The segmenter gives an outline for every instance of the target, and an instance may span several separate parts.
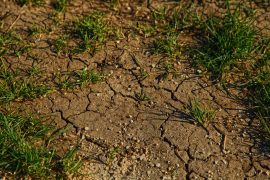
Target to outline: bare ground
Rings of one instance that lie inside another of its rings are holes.
[[[81,142],[80,156],[86,160],[80,172],[84,175],[77,179],[202,179],[270,179],[270,155],[258,120],[252,118],[252,114],[244,103],[228,95],[220,85],[211,83],[204,75],[199,74],[189,66],[188,59],[184,57],[174,62],[174,69],[178,76],[170,76],[165,80],[160,79],[159,75],[164,71],[163,64],[167,59],[159,55],[150,54],[148,43],[154,40],[133,33],[130,24],[147,19],[149,9],[141,2],[121,2],[120,11],[115,11],[101,1],[71,1],[65,13],[59,17],[64,21],[68,21],[95,10],[99,10],[107,13],[112,22],[123,28],[123,37],[116,41],[108,41],[93,57],[86,53],[74,56],[71,61],[70,56],[54,54],[51,49],[51,40],[62,31],[53,22],[50,15],[52,9],[49,2],[39,7],[21,7],[9,1],[3,1],[0,6],[0,11],[2,15],[8,11],[9,15],[3,22],[2,29],[14,29],[25,37],[34,47],[30,54],[37,59],[29,58],[29,54],[18,58],[7,58],[11,68],[28,68],[34,65],[40,68],[45,74],[42,80],[49,84],[54,84],[56,74],[62,72],[71,72],[85,67],[101,70],[106,77],[104,81],[96,84],[92,84],[84,88],[71,91],[56,91],[43,97],[29,101],[19,102],[13,102],[9,108],[23,112],[34,112],[49,119],[60,128],[69,128],[58,141],[56,145],[64,149],[76,145],[77,141]],[[216,110],[216,116],[206,129],[196,123],[188,113],[187,108],[190,99],[198,98],[206,106]],[[26,29],[36,23],[44,27],[51,27],[53,32],[33,38],[27,37]],[[180,37],[180,43],[188,43],[193,40],[191,36],[184,33]],[[264,14],[264,19],[269,19],[269,9],[260,9]],[[150,75],[142,81],[142,68]],[[235,95],[244,96],[239,92],[233,89],[228,89]],[[211,3],[205,2],[204,7]],[[135,9],[141,3],[141,8]],[[174,2],[161,2],[169,4]]]

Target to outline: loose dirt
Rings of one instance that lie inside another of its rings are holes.
[[[61,149],[66,149],[80,142],[80,149],[79,154],[85,161],[80,173],[84,175],[78,179],[193,179],[270,179],[270,156],[259,121],[253,118],[246,104],[227,94],[219,84],[214,84],[206,77],[190,67],[189,61],[183,53],[183,58],[173,61],[176,76],[169,75],[166,80],[159,77],[164,70],[163,65],[168,59],[160,55],[151,54],[148,43],[153,41],[152,37],[146,38],[135,33],[130,26],[146,20],[150,12],[144,1],[121,1],[116,10],[103,1],[85,1],[75,0],[70,2],[65,12],[59,15],[60,25],[55,24],[52,16],[53,10],[49,1],[40,7],[30,6],[21,7],[10,1],[1,1],[0,10],[2,16],[7,13],[7,17],[2,22],[2,30],[13,29],[27,40],[33,47],[30,54],[7,58],[11,69],[19,68],[24,69],[34,66],[40,68],[44,74],[41,79],[46,84],[54,86],[57,73],[71,72],[85,68],[100,70],[105,76],[104,81],[74,90],[57,90],[43,97],[28,101],[11,103],[9,108],[26,113],[35,113],[48,119],[59,128],[67,128],[67,130],[55,145]],[[107,13],[107,18],[114,24],[122,28],[121,39],[107,41],[93,57],[87,53],[75,55],[71,58],[64,54],[58,55],[52,51],[51,41],[62,32],[59,27],[64,27],[64,22],[68,22],[96,10]],[[216,111],[215,119],[205,128],[199,124],[188,114],[187,107],[190,99],[197,99],[206,106]],[[53,30],[49,33],[43,33],[34,37],[28,37],[26,30],[34,24]],[[264,17],[260,17],[264,23],[269,17],[269,8],[262,5],[257,9],[262,12]],[[192,42],[192,36],[183,33],[180,37],[180,43],[188,43]],[[173,6],[175,2],[153,1],[153,7],[166,5]],[[217,3],[202,1],[201,8],[207,8],[211,5],[220,8]],[[260,23],[260,27],[266,31],[269,24]],[[148,76],[143,80],[141,70],[147,71]],[[237,96],[243,96],[233,89],[227,89]]]

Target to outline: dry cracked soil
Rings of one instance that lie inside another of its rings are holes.
[[[84,158],[84,164],[80,171],[83,175],[76,178],[81,179],[200,179],[270,179],[270,156],[259,121],[252,117],[246,105],[231,96],[218,84],[214,84],[207,78],[192,68],[184,54],[181,58],[173,60],[173,67],[174,75],[169,74],[167,79],[160,78],[168,58],[151,52],[148,45],[153,41],[154,37],[145,37],[133,31],[137,22],[142,22],[149,17],[150,10],[144,1],[121,1],[115,8],[105,2],[96,0],[78,0],[70,1],[65,11],[58,16],[60,25],[56,25],[52,16],[54,11],[50,1],[46,1],[42,6],[18,6],[14,1],[1,0],[0,7],[1,16],[7,15],[2,21],[2,30],[7,31],[13,29],[27,39],[27,43],[32,45],[31,53],[17,57],[8,57],[9,68],[14,69],[18,68],[25,69],[35,66],[42,70],[44,74],[39,80],[53,86],[56,74],[76,71],[85,68],[98,70],[105,76],[103,81],[72,90],[56,90],[42,97],[31,100],[12,102],[9,108],[24,113],[35,113],[48,119],[58,127],[67,129],[55,144],[63,150],[75,145],[79,140],[80,144],[79,156]],[[120,38],[106,41],[93,56],[86,52],[74,55],[58,54],[52,51],[52,41],[61,31],[59,26],[64,27],[64,23],[72,20],[97,10],[105,13],[110,22],[121,29]],[[207,107],[215,110],[215,118],[204,128],[191,117],[187,109],[190,99],[197,99]],[[51,29],[50,33],[45,33],[32,37],[28,36],[27,31],[34,24]],[[208,9],[220,7],[213,1],[199,1],[198,7]],[[180,35],[179,44],[190,43],[193,39],[190,32],[185,32]],[[173,6],[174,1],[153,1],[151,6]],[[267,20],[270,16],[269,7],[258,7],[264,16],[260,19]],[[228,89],[237,96],[239,92],[233,89]],[[267,23],[261,23],[262,28],[268,26]],[[142,72],[147,72],[146,78]]]

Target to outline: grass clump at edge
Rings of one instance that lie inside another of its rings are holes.
[[[43,4],[44,2],[44,0],[16,0],[16,3],[21,6],[31,4],[35,6],[38,6]]]
[[[11,115],[5,115],[1,113],[0,114],[0,171],[11,174],[16,177],[46,178],[62,178],[71,173],[75,172],[78,167],[79,169],[80,161],[75,161],[75,149],[69,150],[62,156],[57,155],[56,150],[48,148],[46,143],[50,134],[51,129],[49,126],[41,124],[40,121],[30,117],[25,118],[25,117],[9,114]]]
[[[53,3],[53,7],[56,12],[63,12],[65,10],[68,3],[68,0],[55,0]]]
[[[210,121],[214,118],[216,112],[209,110],[201,105],[197,100],[191,100],[189,104],[188,109],[190,114],[194,119],[195,120],[204,127],[206,127]]]
[[[83,88],[92,83],[94,84],[99,82],[103,80],[104,78],[104,77],[101,73],[94,70],[90,70],[86,68],[82,68],[84,69],[71,73],[63,74],[59,74],[56,79],[56,83],[60,89],[68,89]]]
[[[257,64],[255,64],[256,72],[255,71],[256,74],[250,77],[250,76],[247,78],[251,79],[247,86],[247,87],[249,91],[249,98],[255,111],[257,115],[261,121],[264,128],[268,134],[268,138],[270,139],[270,50],[270,46],[268,46],[269,49],[265,53],[257,62],[260,62]],[[257,65],[260,64],[259,66]]]
[[[200,66],[204,68],[211,73],[212,77],[216,79],[222,79],[223,75],[227,72],[233,69],[236,64],[241,62],[248,58],[256,47],[256,31],[252,28],[253,18],[249,18],[247,17],[241,18],[240,5],[233,13],[230,9],[230,6],[227,2],[227,11],[224,17],[219,17],[212,15],[202,24],[202,29],[206,35],[204,39],[199,40],[199,47],[191,50],[190,53],[193,62],[196,66]]]
[[[89,15],[80,20],[79,20],[74,23],[74,28],[73,33],[74,31],[74,36],[78,38],[81,42],[79,44],[78,51],[81,52],[88,51],[91,53],[95,53],[99,45],[100,45],[105,42],[108,36],[109,28],[107,24],[104,19],[104,15],[102,13],[98,12],[94,12]]]
[[[177,34],[173,33],[173,34],[170,33],[165,35],[165,38],[160,38],[154,41],[153,44],[153,49],[152,51],[157,54],[164,54],[169,57],[173,57],[177,56],[177,52],[180,52],[179,49],[180,48],[177,41],[178,37]]]
[[[155,34],[159,33],[163,36],[157,39],[153,43],[153,53],[163,54],[171,58],[179,57],[181,54],[181,46],[178,41],[178,38],[181,33],[187,30],[192,30],[197,29],[201,22],[200,16],[195,12],[192,11],[193,10],[195,11],[194,6],[188,7],[184,6],[180,4],[180,5],[172,9],[162,8],[156,10],[152,12],[151,17],[153,25],[149,27],[155,30],[150,34]],[[147,30],[149,29],[144,29]]]
[[[50,88],[45,86],[46,85],[38,84],[34,81],[29,79],[23,78],[20,77],[14,73],[6,69],[3,64],[2,64],[0,68],[0,102],[9,102],[15,100],[24,99],[35,98],[42,95],[49,93],[51,90]]]
[[[31,47],[28,43],[27,45],[23,40],[17,33],[13,32],[9,32],[3,33],[5,32],[0,32],[0,58],[4,57],[8,55],[14,55],[19,56],[27,52],[31,49]]]
[[[53,41],[53,46],[52,48],[53,52],[57,53],[59,55],[60,53],[64,53],[64,54],[68,53],[69,50],[68,49],[67,41],[65,37],[61,36],[60,36]]]

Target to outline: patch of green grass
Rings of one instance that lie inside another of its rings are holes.
[[[39,76],[41,74],[41,70],[36,66],[34,66],[26,70],[27,74],[31,77]]]
[[[42,95],[49,93],[51,91],[50,88],[46,87],[45,85],[39,84],[29,79],[20,77],[14,73],[6,69],[2,63],[0,70],[0,102],[9,102],[15,100],[27,99],[31,98],[35,98]]]
[[[146,24],[137,24],[137,27],[135,28],[138,33],[142,35],[146,38],[152,36],[156,34],[155,28],[153,26],[149,26]]]
[[[86,86],[91,83],[97,83],[103,80],[103,78],[104,78],[102,74],[98,72],[93,70],[89,70],[86,68],[83,69],[75,72],[74,73],[60,74],[57,76],[56,83],[60,89],[74,89],[79,87],[82,88]]]
[[[56,150],[48,148],[46,143],[52,129],[48,126],[41,124],[40,121],[30,117],[25,118],[17,115],[5,115],[1,113],[0,114],[0,171],[6,173],[11,173],[15,178],[24,177],[28,177],[36,179],[59,178],[63,178],[67,175],[74,172],[78,169],[80,165],[80,161],[74,159],[75,157],[76,150],[74,149],[66,152],[63,156],[59,156],[56,151]]]
[[[63,12],[65,10],[68,3],[68,0],[55,0],[53,3],[53,7],[55,10],[55,11],[59,12]]]
[[[183,31],[187,30],[191,30],[193,31],[199,27],[202,22],[201,18],[196,12],[194,6],[188,7],[184,6],[185,3],[179,3],[179,6],[172,8],[167,8],[163,7],[159,9],[153,11],[151,15],[152,24],[153,30],[152,28],[148,29],[140,28],[141,33],[142,32],[146,31],[147,33],[150,29],[151,34],[159,34],[160,36],[154,40],[153,45],[153,52],[155,53],[164,54],[171,58],[175,58],[180,56],[181,52],[180,45],[178,41],[179,36]]]
[[[59,55],[61,52],[66,53],[67,53],[67,45],[66,38],[65,38],[61,36],[58,37],[58,38],[54,40],[53,45],[53,51],[57,53]]]
[[[210,121],[214,118],[216,112],[209,110],[203,106],[196,100],[193,101],[190,101],[190,103],[188,107],[188,110],[190,114],[194,119],[195,120],[200,124],[205,127],[207,126]]]
[[[25,80],[20,80],[12,81],[11,79],[7,79],[7,81],[3,81],[0,86],[0,102],[7,102],[15,100],[28,99],[35,98],[48,93],[50,92],[50,89],[47,87],[43,85],[33,84],[32,82],[28,82]]]
[[[0,32],[0,58],[8,55],[13,56],[11,55],[19,56],[30,51],[32,47],[24,41],[23,40],[17,33],[13,32],[8,32],[6,33]]]
[[[66,89],[64,90],[70,89],[74,89],[76,86],[74,82],[69,74],[58,74],[56,77],[55,83],[56,83],[59,89]]]
[[[149,101],[150,99],[150,98],[145,92],[144,93],[142,89],[139,93],[135,93],[135,98],[140,102]]]
[[[200,27],[202,22],[202,17],[196,12],[194,4],[192,4],[191,7],[187,7],[183,6],[179,8],[174,9],[170,16],[169,17],[169,21],[166,29],[168,30],[173,29],[171,30],[176,31],[180,32],[185,30],[189,30],[194,31]]]
[[[265,129],[268,133],[270,139],[270,47],[269,45],[267,50],[263,55],[257,62],[260,62],[255,64],[255,74],[248,76],[248,80],[249,82],[247,87],[249,91],[249,97],[251,104],[254,108],[255,112],[256,112],[258,117],[260,118]]]
[[[160,8],[156,10],[155,10],[151,13],[151,17],[154,23],[164,23],[168,16],[167,17],[168,11],[169,10],[164,7],[163,7],[161,8]]]
[[[195,66],[200,66],[204,68],[211,73],[212,77],[216,79],[222,79],[223,75],[230,71],[238,64],[244,61],[249,58],[249,57],[256,47],[256,32],[252,29],[253,18],[245,17],[241,17],[241,10],[240,5],[233,13],[230,9],[229,3],[227,9],[228,7],[226,14],[222,17],[213,16],[208,17],[206,21],[202,24],[202,29],[205,35],[199,42],[199,46],[197,48],[190,50],[190,55]]]
[[[138,80],[141,81],[145,80],[148,76],[149,78],[149,74],[145,69],[141,68],[139,70]]]
[[[74,23],[74,36],[80,39],[79,49],[78,50],[83,52],[85,51],[89,51],[94,54],[96,50],[99,45],[103,43],[107,39],[109,30],[107,24],[104,19],[104,15],[102,13],[98,12],[94,12],[80,20],[79,20]]]
[[[10,32],[12,33],[0,33],[0,57],[1,57],[7,54],[14,53],[16,51],[16,47],[20,44],[21,44],[22,40],[20,36],[19,37],[16,33]]]
[[[192,30],[196,29],[201,22],[200,16],[196,13],[195,6],[191,4],[191,7],[187,7],[186,8],[185,3],[181,3],[177,6],[171,9],[165,8],[164,7],[157,10],[154,10],[151,15],[152,20],[158,30],[163,32],[167,32],[174,33],[189,29]]]
[[[117,6],[119,5],[119,0],[101,0],[107,3],[115,10],[117,10]]]
[[[170,62],[165,62],[163,65],[163,69],[164,69],[162,73],[159,75],[159,79],[163,79],[161,80],[167,79],[170,74],[175,74],[174,69],[174,65]]]
[[[160,38],[156,39],[153,43],[153,47],[152,51],[157,54],[164,54],[169,57],[174,58],[172,57],[177,57],[180,52],[180,47],[177,41],[178,39],[178,35],[174,33],[172,34],[168,34],[164,35],[165,37]]]
[[[21,6],[31,4],[35,6],[38,6],[43,4],[44,2],[44,0],[16,0],[16,3]]]
[[[47,30],[45,30],[40,26],[36,24],[35,24],[30,28],[29,29],[29,35],[31,36],[35,36],[45,32]]]
[[[270,71],[266,71],[268,72],[263,72],[254,80],[253,84],[249,86],[251,94],[250,94],[252,102],[259,117],[263,123],[263,127],[264,126],[266,131],[269,133],[269,138],[270,136],[270,80],[269,82],[270,76]]]
[[[99,73],[93,70],[89,70],[86,68],[83,69],[83,70],[76,72],[75,78],[76,78],[77,85],[80,85],[78,86],[83,87],[89,84],[90,83],[96,83],[102,80],[103,78],[103,76]]]
[[[107,160],[108,164],[111,164],[120,153],[121,153],[122,149],[119,147],[115,147],[111,149],[110,149],[107,154],[106,157],[107,155]]]
[[[145,30],[146,32],[150,30],[151,34],[158,33],[162,35],[162,36],[156,39],[153,43],[155,53],[159,53],[167,55],[169,57],[177,57],[180,53],[180,46],[177,40],[181,32],[188,29],[192,29],[197,28],[201,22],[200,17],[195,12],[193,6],[189,8],[181,5],[174,8],[170,9],[164,7],[153,11],[151,15],[153,27],[153,29],[149,29],[141,28],[143,33]]]

